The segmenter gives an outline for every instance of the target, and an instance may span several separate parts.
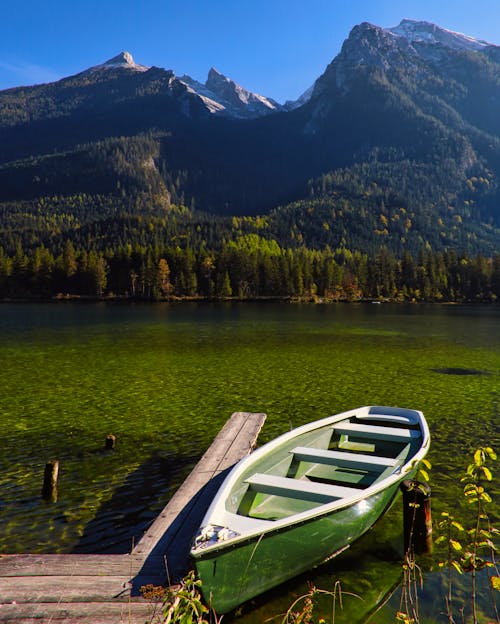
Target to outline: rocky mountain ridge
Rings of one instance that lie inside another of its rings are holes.
[[[211,67],[205,85],[185,75],[179,79],[190,88],[193,94],[198,96],[206,105],[209,112],[235,118],[252,118],[280,111],[283,107],[273,100],[245,89],[215,69]]]

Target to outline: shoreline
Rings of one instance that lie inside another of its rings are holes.
[[[322,305],[362,303],[379,305],[383,304],[412,305],[432,304],[445,305],[498,305],[499,301],[483,300],[442,300],[438,301],[434,300],[396,299],[384,298],[380,299],[366,298],[351,299],[343,298],[329,298],[313,296],[306,297],[280,296],[268,296],[243,298],[235,297],[224,297],[214,298],[198,296],[184,297],[146,298],[121,295],[95,296],[60,294],[52,297],[41,297],[37,296],[13,298],[15,297],[0,298],[0,304],[19,303],[140,303],[148,304],[165,303],[256,303],[281,303]]]

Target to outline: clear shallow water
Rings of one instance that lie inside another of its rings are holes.
[[[0,456],[0,552],[127,552],[167,501],[233,411],[265,411],[269,416],[259,440],[264,442],[304,422],[366,404],[400,405],[424,410],[433,436],[431,452],[434,517],[444,509],[456,511],[460,494],[458,482],[474,448],[486,443],[500,451],[500,308],[491,306],[400,306],[364,304],[312,305],[262,304],[184,304],[127,305],[125,304],[4,304],[0,306],[0,414],[2,449]],[[385,519],[347,554],[308,576],[325,589],[333,578],[341,578],[348,590],[364,594],[368,605],[352,598],[354,622],[378,600],[385,585],[398,582],[401,553],[400,509],[397,504]],[[303,578],[256,601],[240,620],[255,623],[285,610],[293,598],[307,587]],[[44,464],[54,457],[61,461],[58,503],[49,504],[40,499]],[[495,475],[491,516],[500,519],[499,478]],[[117,449],[109,454],[102,450],[107,433],[117,435]]]

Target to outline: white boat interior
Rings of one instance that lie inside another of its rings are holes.
[[[395,473],[406,463],[420,446],[422,433],[418,420],[410,415],[373,413],[360,413],[346,419],[320,428],[295,438],[281,448],[277,448],[269,459],[264,458],[261,464],[253,467],[259,470],[247,476],[243,474],[237,487],[227,499],[227,510],[236,514],[263,520],[275,520],[299,513],[338,499],[359,498],[360,492]]]

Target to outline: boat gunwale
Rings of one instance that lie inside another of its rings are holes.
[[[383,479],[359,491],[359,495],[335,500],[314,507],[308,510],[275,520],[256,519],[254,528],[224,540],[210,544],[204,543],[201,547],[192,546],[191,555],[196,559],[208,558],[209,554],[236,547],[254,538],[260,539],[261,537],[304,524],[311,520],[315,520],[331,513],[335,513],[353,506],[364,500],[368,500],[382,491],[402,481],[406,475],[414,471],[427,452],[430,444],[430,435],[427,423],[421,411],[403,408],[388,407],[389,410],[400,409],[414,414],[418,418],[411,425],[419,425],[422,436],[421,443],[417,451],[406,463],[396,467],[393,472]],[[302,425],[281,435],[260,447],[237,463],[226,478],[206,513],[201,526],[207,526],[206,519],[214,515],[219,507],[223,504],[225,513],[230,513],[225,508],[226,495],[240,478],[241,472],[277,447],[301,435],[355,416],[362,411],[369,413],[370,408],[384,409],[384,406],[364,406]]]

